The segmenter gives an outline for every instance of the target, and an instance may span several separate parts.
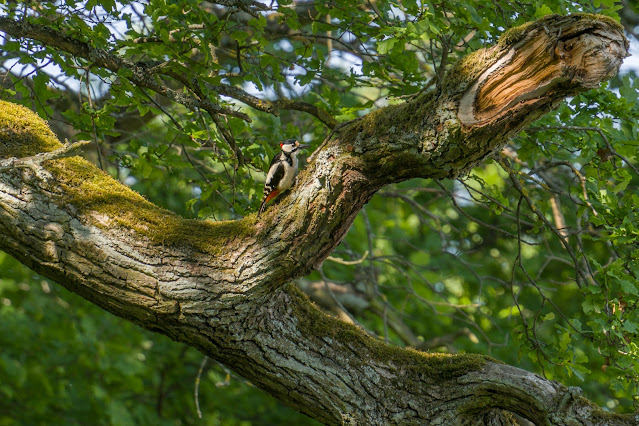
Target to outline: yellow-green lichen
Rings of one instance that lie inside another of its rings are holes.
[[[62,205],[71,204],[84,219],[99,227],[110,229],[115,226],[122,229],[133,231],[159,245],[188,247],[211,254],[222,253],[231,241],[254,233],[254,220],[248,219],[236,221],[212,222],[186,219],[153,204],[134,191],[122,184],[80,157],[48,161],[46,167],[55,176],[56,184],[61,186],[62,190],[57,203]]]
[[[501,45],[513,45],[519,41],[528,33],[533,29],[544,25],[552,21],[562,21],[562,25],[570,24],[580,20],[586,20],[598,23],[604,23],[618,30],[623,33],[623,27],[619,22],[608,16],[596,14],[582,13],[578,13],[567,16],[557,15],[548,15],[535,21],[525,23],[519,26],[510,29],[503,33],[498,42]]]
[[[52,151],[62,146],[45,121],[32,111],[22,106],[8,102],[0,100],[0,159],[13,157],[20,158],[34,155],[39,153]]]
[[[503,45],[507,45],[509,46],[514,44],[521,40],[530,30],[530,29],[538,24],[537,20],[523,24],[516,27],[511,28],[505,31],[500,37],[497,44]]]
[[[569,18],[582,19],[586,19],[592,21],[599,22],[607,24],[611,26],[617,30],[623,33],[624,32],[624,28],[622,24],[610,16],[600,14],[584,13],[577,13],[569,15]],[[542,18],[543,19],[549,18],[556,15],[551,15],[546,17]]]
[[[145,199],[139,194],[119,182],[87,161],[79,157],[73,157],[44,162],[43,166],[52,173],[55,179],[49,183],[53,202],[64,208],[71,207],[83,221],[105,229],[117,228],[132,231],[147,238],[157,245],[182,246],[215,255],[225,252],[228,245],[234,240],[254,233],[255,218],[250,218],[239,221],[211,222],[185,219],[169,211],[159,208]],[[0,101],[0,158],[16,157],[20,158],[54,150],[63,146],[44,121],[28,109],[8,102]]]
[[[293,316],[297,318],[300,331],[305,335],[317,338],[331,338],[349,346],[353,350],[358,352],[361,356],[360,360],[368,357],[372,361],[380,363],[387,363],[398,369],[407,372],[406,377],[397,379],[405,380],[413,376],[417,380],[444,380],[456,378],[469,372],[478,370],[487,362],[497,362],[489,357],[475,354],[454,354],[428,353],[415,350],[402,348],[388,344],[381,340],[373,338],[356,326],[339,320],[322,312],[294,285],[290,285],[285,289],[292,300],[291,305],[294,309]]]

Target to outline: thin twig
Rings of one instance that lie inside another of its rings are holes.
[[[202,419],[202,414],[199,403],[199,388],[201,377],[208,361],[209,357],[205,356],[202,361],[198,370],[195,382],[194,391],[194,399],[198,418]]]
[[[361,264],[367,257],[370,251],[366,250],[361,258],[357,260],[351,261],[346,261],[340,258],[329,256],[325,259],[336,263],[337,263],[345,265],[354,265]]]

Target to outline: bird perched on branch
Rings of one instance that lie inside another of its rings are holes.
[[[265,182],[263,198],[258,213],[258,217],[262,214],[265,209],[268,202],[280,193],[291,187],[294,181],[298,168],[298,162],[297,155],[300,150],[309,146],[301,144],[296,139],[288,139],[280,143],[281,152],[274,156],[270,165]]]

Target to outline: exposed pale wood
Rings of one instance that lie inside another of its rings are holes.
[[[591,21],[574,23],[568,18],[549,20],[530,29],[522,40],[515,44],[476,80],[470,90],[465,93],[460,105],[459,119],[466,125],[483,125],[521,104],[538,101],[547,96],[552,96],[553,90],[566,91],[565,87],[555,88],[559,85],[569,86],[574,85],[581,88],[593,88],[598,86],[600,82],[615,75],[628,49],[627,40],[619,36],[619,32]]]

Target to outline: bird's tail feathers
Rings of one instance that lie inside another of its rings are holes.
[[[258,216],[258,219],[265,209],[268,202],[276,196],[280,191],[276,189],[274,190],[264,197],[259,208],[257,218]]]
[[[262,214],[265,209],[266,203],[266,198],[264,198],[261,203],[260,207],[258,211],[257,217],[259,218],[261,214]]]
[[[280,191],[277,188],[270,193],[268,195],[265,199],[264,202],[267,203],[272,199],[279,194]]]

